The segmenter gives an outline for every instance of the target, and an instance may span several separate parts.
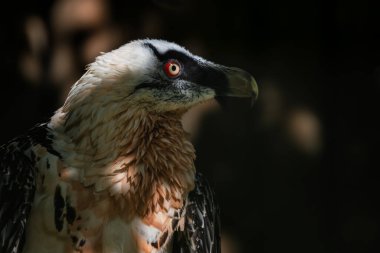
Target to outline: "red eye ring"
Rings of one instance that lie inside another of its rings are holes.
[[[164,73],[170,78],[174,78],[179,76],[181,72],[181,66],[177,61],[173,60],[170,60],[166,62],[163,67]]]

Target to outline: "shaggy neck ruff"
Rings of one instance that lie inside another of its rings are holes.
[[[122,209],[129,208],[128,213],[132,215],[137,214],[143,216],[155,211],[167,209],[167,205],[182,205],[186,195],[194,188],[195,169],[194,165],[195,153],[193,146],[189,141],[180,121],[181,113],[176,112],[155,114],[143,109],[134,109],[130,107],[126,111],[119,107],[104,107],[97,112],[86,111],[86,107],[79,111],[72,111],[67,108],[63,107],[53,116],[50,125],[55,136],[53,146],[62,156],[63,161],[67,167],[75,168],[77,172],[71,180],[77,179],[86,187],[93,187],[94,192],[108,192]]]

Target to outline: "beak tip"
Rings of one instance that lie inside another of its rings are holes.
[[[252,95],[252,107],[253,105],[257,100],[259,93],[258,85],[257,84],[256,80],[252,77],[251,78]]]

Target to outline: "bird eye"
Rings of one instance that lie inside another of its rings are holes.
[[[181,67],[179,63],[177,61],[173,60],[170,60],[164,64],[164,71],[167,76],[171,78],[175,78],[175,77],[179,76],[179,75],[181,71]]]

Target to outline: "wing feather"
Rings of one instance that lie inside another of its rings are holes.
[[[185,227],[183,231],[176,231],[173,243],[173,253],[221,253],[220,244],[220,220],[219,209],[215,201],[214,193],[206,179],[201,174],[197,173],[195,183],[196,185],[194,190],[189,194],[185,217]]]
[[[25,239],[25,228],[31,209],[34,197],[36,186],[36,160],[36,156],[32,150],[32,146],[39,143],[45,146],[49,146],[50,138],[48,135],[48,129],[46,123],[32,128],[27,135],[15,139],[0,147],[0,253],[21,253]]]

